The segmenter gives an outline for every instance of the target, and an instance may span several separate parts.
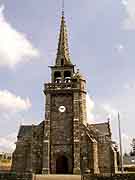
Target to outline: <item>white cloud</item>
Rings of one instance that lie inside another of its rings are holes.
[[[32,60],[31,59],[39,56],[39,54],[38,50],[33,47],[31,43],[24,34],[19,32],[8,22],[4,16],[4,6],[1,6],[0,9],[0,66],[7,66],[13,68],[16,64],[28,61]]]
[[[135,1],[133,0],[122,0],[122,3],[125,7],[127,15],[126,19],[124,21],[124,25],[123,23],[124,29],[131,30],[135,30]]]
[[[15,144],[17,135],[17,133],[13,133],[5,137],[0,137],[0,152],[13,152],[15,148]]]
[[[96,122],[104,122],[108,120],[108,119],[112,120],[110,119],[116,119],[116,118],[118,115],[118,110],[111,105],[111,102],[110,104],[108,100],[108,103],[97,103],[95,104],[94,113],[95,118]]]
[[[19,96],[16,96],[16,95],[12,93],[7,90],[0,90],[0,125],[1,129],[0,134],[0,152],[11,152],[14,150],[15,146],[14,142],[16,141],[17,133],[13,133],[7,136],[4,136],[4,129],[8,127],[12,128],[12,124],[10,125],[13,121],[14,125],[13,126],[18,132],[18,127],[22,122],[25,114],[31,106],[31,102],[30,102],[29,98],[24,99]],[[7,125],[8,123],[10,124],[8,125]],[[15,123],[16,121],[16,125]]]
[[[121,0],[121,3],[125,6],[129,5],[128,4],[128,0]]]
[[[89,124],[94,122],[94,116],[93,111],[94,107],[94,103],[90,96],[89,95],[88,93],[86,96],[86,102],[87,116],[87,123],[89,123]]]
[[[117,116],[118,112],[115,108],[111,107],[111,105],[109,104],[102,104],[102,106],[101,104],[103,111],[107,114],[108,118],[113,118]]]
[[[0,111],[4,113],[5,112],[17,112],[24,111],[28,110],[31,106],[31,103],[29,99],[27,97],[25,100],[23,99],[19,96],[17,96],[10,92],[6,90],[2,90],[1,92],[0,90]]]
[[[128,136],[127,134],[123,133],[122,136],[122,141],[123,145],[122,143],[123,147],[123,152],[128,152],[129,153],[130,152],[132,148],[131,149],[132,137]]]

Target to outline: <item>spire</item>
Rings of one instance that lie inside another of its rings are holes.
[[[65,21],[64,12],[64,0],[63,1],[62,13],[61,22],[60,31],[59,38],[58,47],[56,61],[56,65],[71,65],[70,57],[69,54],[68,39],[67,33],[67,29]]]

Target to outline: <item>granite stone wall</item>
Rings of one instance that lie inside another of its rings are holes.
[[[110,176],[101,176],[99,175],[95,176],[85,175],[83,178],[83,180],[135,180],[135,173],[131,173],[129,174],[117,174]]]
[[[33,175],[28,173],[23,174],[9,173],[0,173],[0,180],[32,180],[33,179]]]
[[[135,180],[135,173],[130,173],[128,174],[118,174],[110,176],[104,176],[96,175],[98,176],[94,175],[95,176],[89,175],[83,175],[85,176],[81,179],[86,180]],[[16,173],[18,174],[14,173],[0,173],[0,180],[33,180],[33,175],[29,173],[22,174]]]

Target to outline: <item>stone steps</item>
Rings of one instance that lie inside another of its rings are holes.
[[[33,178],[33,180],[81,180],[81,176],[79,175],[35,175]]]

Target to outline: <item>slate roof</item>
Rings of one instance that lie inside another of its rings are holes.
[[[103,123],[93,124],[88,125],[88,127],[92,129],[92,127],[94,131],[94,129],[98,129],[96,130],[98,131],[103,135],[110,135],[111,132],[110,131],[109,123],[107,122]]]
[[[29,125],[22,125],[21,127],[20,125],[19,134],[18,132],[18,137],[22,137],[31,136],[32,130],[32,125],[28,126]]]
[[[43,120],[40,124],[36,125],[21,125],[19,130],[18,137],[18,138],[25,137],[30,137],[32,134],[32,126],[38,128],[39,128],[43,127],[44,123],[44,122]]]

